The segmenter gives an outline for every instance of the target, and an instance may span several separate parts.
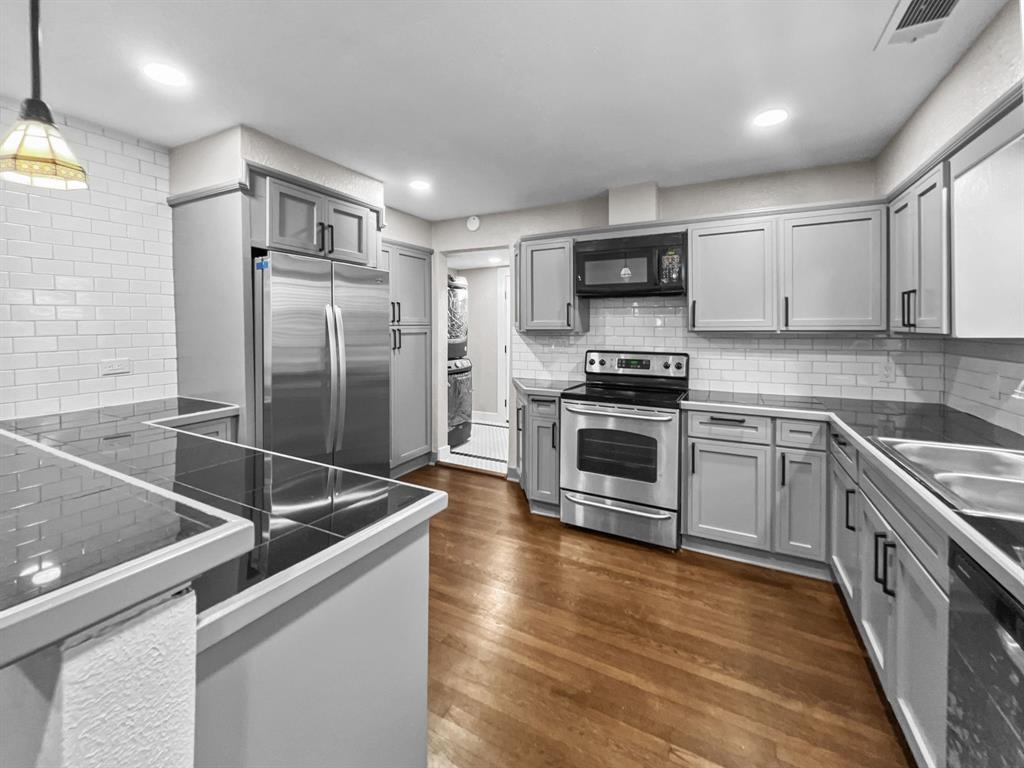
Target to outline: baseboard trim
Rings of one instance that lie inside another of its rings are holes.
[[[687,550],[757,566],[782,571],[823,581],[834,582],[831,567],[827,564],[804,560],[774,553],[760,552],[736,546],[687,535],[682,535],[681,549]]]
[[[391,468],[390,473],[390,478],[395,479],[399,478],[410,472],[436,462],[432,461],[432,454],[428,452],[417,457],[415,457]]]

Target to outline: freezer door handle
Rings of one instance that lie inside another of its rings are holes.
[[[329,357],[330,390],[329,395],[329,418],[326,432],[325,449],[327,454],[332,454],[334,449],[336,431],[335,427],[337,415],[338,391],[338,353],[339,349],[334,314],[334,308],[330,305],[325,305],[327,328],[327,342]]]
[[[336,436],[334,446],[335,451],[341,450],[342,446],[346,417],[347,379],[347,366],[345,350],[345,333],[342,312],[339,306],[334,305],[333,309],[336,325],[337,367],[338,372],[337,409],[338,416],[335,431]]]

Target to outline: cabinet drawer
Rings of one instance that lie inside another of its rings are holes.
[[[771,418],[728,413],[691,412],[688,419],[689,437],[719,439],[747,443],[766,444],[771,443]]]
[[[553,419],[557,421],[559,413],[558,398],[548,398],[531,396],[529,399],[529,415],[532,417]]]
[[[828,424],[820,422],[778,419],[777,424],[776,442],[778,446],[785,447],[818,450],[824,450],[826,445],[826,436],[828,432]]]
[[[868,497],[907,547],[944,591],[948,591],[949,571],[947,563],[948,551],[948,537],[928,520],[926,514],[913,502],[895,488],[885,476],[883,471],[866,462],[861,468],[859,485],[863,494]]]
[[[832,429],[829,435],[828,442],[830,454],[834,461],[845,469],[851,478],[858,478],[858,455],[856,450],[847,438],[834,429]]]

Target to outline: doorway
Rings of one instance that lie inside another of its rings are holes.
[[[445,253],[446,270],[450,278],[449,312],[451,344],[445,366],[449,372],[448,383],[447,444],[439,452],[440,462],[502,475],[507,474],[509,422],[510,281],[509,248],[501,247],[478,250]]]

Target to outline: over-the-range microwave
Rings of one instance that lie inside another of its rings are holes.
[[[574,247],[575,294],[583,297],[604,296],[669,295],[686,293],[686,231],[609,239],[577,241]]]

